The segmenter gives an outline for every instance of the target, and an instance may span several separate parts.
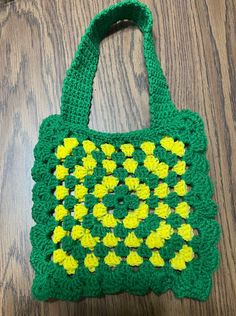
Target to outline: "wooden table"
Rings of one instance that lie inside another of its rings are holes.
[[[209,143],[207,155],[211,165],[211,176],[215,184],[215,199],[219,206],[218,218],[223,232],[219,246],[221,253],[221,267],[214,275],[214,286],[208,302],[201,303],[187,299],[180,300],[175,298],[171,292],[159,297],[151,293],[143,297],[139,297],[125,294],[82,300],[76,303],[58,302],[39,302],[32,300],[30,291],[33,275],[29,262],[31,247],[29,239],[30,228],[33,224],[31,217],[31,191],[33,184],[30,173],[33,160],[32,152],[38,136],[38,128],[42,119],[53,113],[59,113],[62,82],[80,39],[91,18],[98,12],[117,0],[92,1],[82,0],[27,0],[5,1],[0,0],[0,102],[1,152],[0,175],[1,187],[0,216],[0,300],[2,316],[21,315],[188,315],[236,315],[236,231],[235,227],[236,215],[235,209],[236,195],[236,90],[235,86],[236,74],[236,4],[234,0],[145,0],[153,12],[156,48],[169,84],[173,100],[179,109],[189,108],[200,113],[204,120]],[[123,30],[113,32],[102,42],[100,59],[94,85],[94,93],[89,126],[100,131],[121,132],[149,127],[148,87],[142,52],[142,34],[137,28],[132,26]]]

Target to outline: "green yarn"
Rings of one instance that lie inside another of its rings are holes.
[[[42,123],[39,132],[39,139],[34,151],[35,162],[31,172],[34,180],[32,216],[36,224],[31,230],[30,237],[32,245],[32,251],[30,260],[35,273],[32,289],[33,297],[39,300],[56,299],[71,300],[117,293],[123,291],[142,296],[150,290],[159,295],[171,289],[177,298],[187,297],[203,301],[208,298],[212,285],[212,274],[219,264],[219,254],[216,246],[220,235],[220,228],[215,218],[218,208],[212,199],[213,185],[208,175],[209,165],[206,159],[207,141],[202,120],[198,114],[188,110],[178,111],[172,102],[166,81],[156,54],[152,32],[152,15],[147,6],[135,0],[126,0],[111,6],[94,17],[81,40],[78,50],[64,81],[61,102],[61,114],[48,116]],[[144,36],[144,55],[149,83],[150,128],[124,133],[104,133],[91,130],[88,125],[93,83],[99,55],[99,43],[105,37],[110,26],[123,18],[131,20],[138,25]]]

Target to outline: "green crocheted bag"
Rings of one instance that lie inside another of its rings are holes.
[[[171,100],[166,81],[157,58],[152,33],[152,15],[146,5],[134,0],[126,0],[111,6],[94,17],[82,38],[74,59],[64,81],[61,102],[61,114],[47,117],[40,126],[39,140],[34,150],[35,162],[31,172],[34,180],[32,216],[36,223],[31,232],[32,251],[31,261],[35,274],[32,290],[34,298],[41,300],[52,298],[67,300],[77,300],[82,297],[99,296],[123,291],[142,296],[150,290],[157,294],[172,290],[177,298],[187,297],[200,300],[207,300],[212,284],[212,273],[218,265],[219,255],[216,247],[220,233],[219,224],[214,220],[217,210],[216,204],[212,200],[213,186],[208,174],[209,166],[205,156],[207,144],[203,123],[199,115],[189,110],[178,111]],[[134,21],[143,33],[143,47],[149,85],[150,128],[124,133],[106,133],[93,130],[87,127],[90,108],[93,81],[99,57],[99,43],[105,37],[110,26],[123,18]]]

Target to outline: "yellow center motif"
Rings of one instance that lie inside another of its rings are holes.
[[[77,260],[69,253],[60,248],[56,249],[53,254],[53,262],[64,267],[68,274],[74,274],[79,265],[83,265],[91,272],[95,271],[101,260],[107,265],[114,268],[124,260],[130,267],[139,267],[146,259],[155,267],[164,267],[165,261],[161,255],[161,249],[173,234],[178,234],[183,239],[183,245],[169,261],[173,269],[180,270],[186,269],[187,265],[194,257],[193,249],[187,244],[194,236],[194,232],[191,226],[185,222],[190,212],[190,206],[182,199],[188,192],[188,188],[182,176],[186,170],[186,163],[182,158],[186,152],[184,143],[167,136],[162,138],[159,145],[149,141],[143,141],[138,148],[130,143],[122,144],[119,148],[107,143],[97,146],[90,140],[85,140],[80,144],[76,138],[65,138],[63,144],[57,147],[55,154],[59,161],[54,173],[59,182],[54,193],[58,203],[55,209],[54,216],[58,224],[52,235],[52,241],[60,247],[63,239],[68,236],[79,243],[88,251],[83,260]],[[139,205],[135,208],[131,208],[123,218],[116,218],[113,213],[103,202],[103,198],[114,196],[121,183],[130,192],[124,196],[135,196],[139,201]],[[152,197],[158,199],[158,205],[151,211],[162,220],[156,229],[151,230],[146,238],[138,238],[135,233],[135,229],[149,216],[151,209],[147,200]],[[145,183],[135,174],[140,163],[134,158],[136,149],[143,152],[145,156],[141,165],[150,174],[160,180],[154,188]],[[91,229],[84,228],[83,221],[90,213],[107,231],[104,237],[95,236]],[[172,168],[166,163],[159,160],[155,153],[156,146],[161,146],[168,152],[177,157],[177,162]],[[84,156],[80,159],[81,163],[75,165],[72,171],[68,166],[64,164],[68,156],[73,156],[73,150],[79,146],[85,152]],[[93,176],[97,167],[102,168],[105,173],[98,182],[90,187],[86,183],[86,178]],[[176,193],[181,200],[174,210],[167,204],[166,199],[171,192]],[[168,218],[173,212],[182,218],[182,222],[176,230],[168,222]],[[94,249],[100,242],[110,250],[102,259],[95,255]],[[72,213],[65,207],[64,200],[72,194],[77,201]],[[117,255],[114,248],[121,243],[128,248],[129,252],[126,258]],[[61,222],[71,213],[76,224],[67,230]],[[122,238],[116,236],[113,229],[118,225],[122,225],[127,232],[126,237]],[[142,244],[152,250],[149,259],[141,256],[138,250]],[[171,187],[165,181],[170,171],[176,173],[177,179],[176,183]],[[97,199],[97,203],[93,205],[92,209],[86,208],[85,199],[88,194]],[[74,177],[77,181],[72,190],[66,183],[68,175]],[[115,170],[122,169],[128,175],[120,182]],[[123,162],[119,163],[113,159],[114,155],[119,153],[124,157]],[[102,154],[104,158],[97,162],[95,153]]]

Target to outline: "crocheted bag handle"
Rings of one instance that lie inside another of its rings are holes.
[[[166,80],[160,65],[155,49],[152,31],[152,15],[149,9],[146,5],[135,0],[125,0],[109,7],[98,14],[92,19],[82,38],[79,46],[70,68],[67,71],[63,85],[61,101],[61,112],[63,117],[69,122],[78,124],[82,127],[87,127],[88,124],[93,90],[93,81],[97,67],[99,55],[99,45],[102,39],[105,37],[110,26],[118,21],[126,19],[131,20],[137,25],[143,34],[143,42],[145,63],[148,75],[149,91],[150,121],[150,126],[154,127],[160,119],[164,119],[171,115],[177,111],[171,99]]]

